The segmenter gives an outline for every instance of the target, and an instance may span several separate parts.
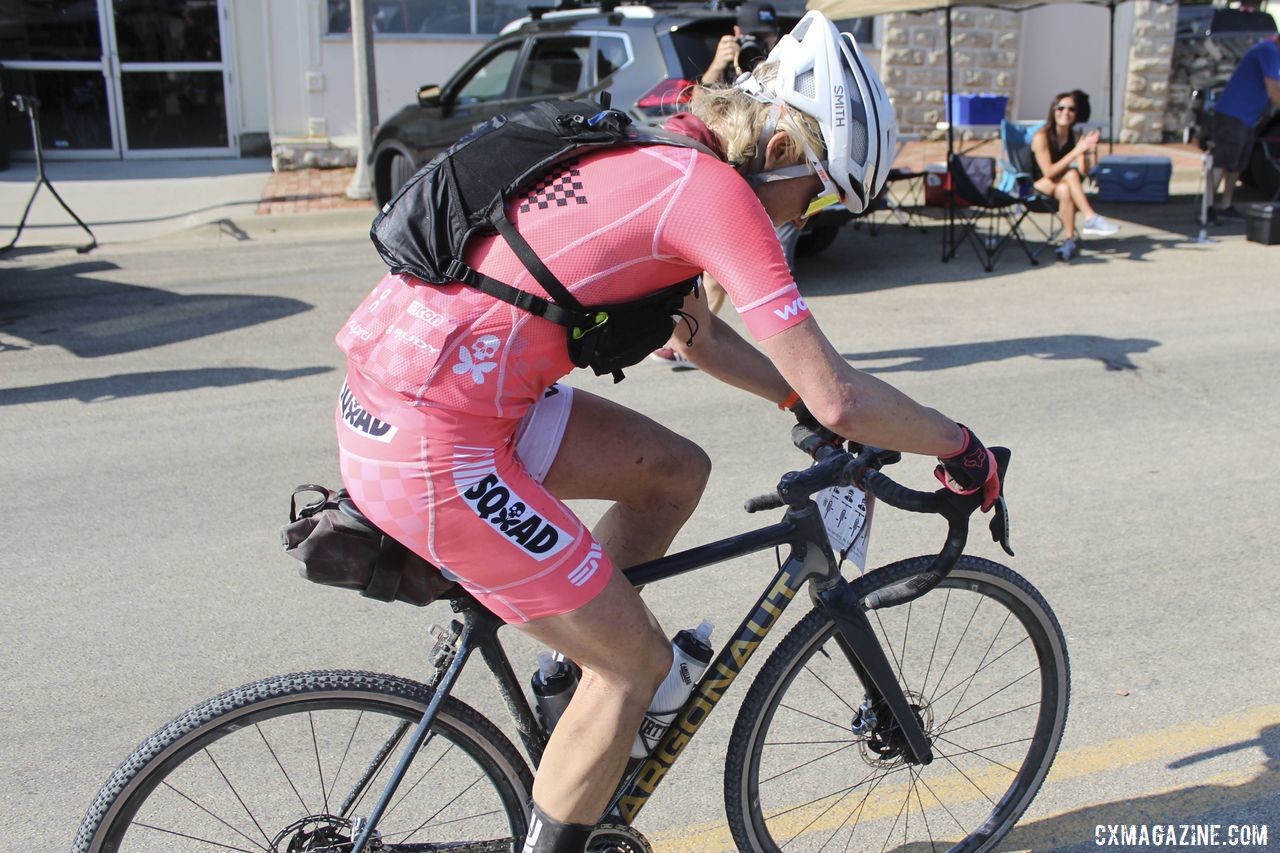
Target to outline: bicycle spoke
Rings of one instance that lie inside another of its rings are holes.
[[[940,639],[951,597],[951,589],[946,589],[934,642],[931,648],[924,678],[921,683],[921,696],[928,696],[928,682],[932,669]]]
[[[323,803],[324,813],[329,814],[328,800],[321,763],[313,713],[308,712],[308,719],[310,724],[311,736]]]
[[[239,793],[219,766],[217,762],[208,748],[202,750],[213,765],[245,812],[258,830],[262,834],[265,841],[270,845],[270,838],[259,824],[252,812],[244,802]]]
[[[958,755],[973,755],[1005,769],[1012,773],[1016,774],[1017,770],[983,754],[984,752],[1018,744],[1031,742],[1032,738],[1028,737],[977,748],[969,748],[943,737],[937,738],[959,749],[960,753],[953,753],[945,757],[954,757]]]
[[[265,733],[259,724],[255,723],[254,726],[263,742],[278,768],[301,805],[304,813],[311,814],[311,810],[307,805],[297,788],[294,784],[289,774],[285,769],[275,750],[267,739]]]
[[[195,807],[243,838],[249,843],[261,850],[267,849],[228,821],[199,803],[193,798],[166,781],[161,784]],[[158,829],[156,826],[148,828]]]
[[[357,732],[363,719],[364,712],[360,710],[339,762],[338,767],[333,776],[332,782],[329,788],[325,793],[325,800],[328,801],[337,785],[337,782],[344,766]]]
[[[952,650],[950,656],[939,677],[939,681],[935,690],[940,688],[960,647],[964,640],[982,603],[983,599],[979,597],[976,602],[973,611],[969,616],[964,628],[956,641],[956,645]],[[931,705],[935,703],[937,698],[936,696],[929,696],[928,700]]]
[[[794,767],[773,775],[766,779],[761,779],[760,784],[762,785],[770,783],[783,776],[809,766],[817,762],[844,751],[855,745],[857,741],[853,741],[839,748],[804,762]]]
[[[838,798],[824,809],[789,839],[780,846],[784,847],[791,842],[803,835],[811,827],[837,806],[850,793],[864,783],[860,782],[858,784],[845,789],[841,792],[832,792],[828,797],[839,793]],[[886,771],[876,778],[855,809],[860,814],[870,796],[882,780],[902,768],[893,768]],[[810,802],[815,803],[827,797],[823,797]],[[841,827],[847,822],[848,818],[841,822]],[[840,827],[836,827],[838,833]]]
[[[947,722],[955,720],[977,707],[1014,686],[1029,676],[1039,672],[1039,666],[1036,667],[996,690],[958,713],[954,713],[948,718]]]
[[[840,702],[851,711],[856,713],[857,708],[848,702],[833,688],[807,665],[803,668],[809,674],[825,688]]]
[[[360,804],[368,790],[371,783],[377,776],[403,737],[410,727],[409,721],[400,721],[397,727],[368,762],[364,772],[344,799],[339,816],[346,817]]]
[[[978,668],[969,678],[977,675],[984,671],[1012,652],[1023,644],[1029,641],[1029,637],[1025,637]],[[955,690],[960,688],[966,681],[962,680],[957,682],[953,686],[943,693],[931,699],[931,703],[935,703],[944,698]]]
[[[976,790],[989,802],[994,806],[996,804],[976,782],[958,766],[950,756],[944,755],[939,755],[945,760]]]
[[[925,832],[928,837],[931,851],[937,848],[932,831],[928,824],[927,813],[919,793],[919,789],[920,775],[914,769],[908,768],[912,779],[912,791],[916,794],[917,805],[919,806],[922,820],[925,826]]]
[[[984,668],[983,666],[1009,618],[1011,618],[1011,614],[1007,614],[1005,619],[997,630],[979,662],[979,667],[968,679],[965,684],[965,688],[961,692],[946,719],[954,718],[956,709],[964,699],[967,693],[969,688],[979,672]]]
[[[207,839],[159,827],[144,823],[135,823],[134,826],[144,828],[193,841],[195,841],[228,850],[239,851],[242,853],[255,853],[250,849],[236,847]],[[257,848],[261,850],[265,850],[268,848],[262,847]]]
[[[477,779],[457,794],[427,818],[416,828],[405,836],[402,840],[406,841],[433,821],[442,813],[456,802],[476,785],[481,780]]]
[[[935,800],[951,818],[963,834],[968,832],[965,826],[954,814],[934,791],[921,774],[919,777],[920,782]]]
[[[801,710],[791,705],[781,704],[779,707],[800,715],[833,727],[845,732],[850,731],[847,725],[832,721]]]
[[[1039,708],[1041,702],[1037,701],[1004,711],[951,729],[944,728],[939,730],[933,737],[941,737],[945,734],[950,734],[1014,713],[1031,708]]]
[[[448,755],[452,748],[451,743],[419,776],[407,790],[403,790],[400,796],[394,804],[390,805],[385,814],[389,816],[413,791],[440,762]],[[429,744],[431,739],[429,735],[422,748],[419,753]]]

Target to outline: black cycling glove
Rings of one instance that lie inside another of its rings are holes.
[[[958,424],[965,435],[965,444],[958,453],[945,457],[939,457],[940,464],[935,468],[935,477],[951,492],[962,495],[974,494],[981,490],[982,494],[981,510],[986,513],[1001,494],[1001,483],[997,464],[993,455],[972,432],[962,424]]]

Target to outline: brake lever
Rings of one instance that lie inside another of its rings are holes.
[[[1011,460],[1011,452],[1008,448],[1000,447],[992,447],[992,453],[996,460],[1001,483],[1001,493],[992,507],[992,517],[989,528],[993,541],[998,543],[1009,556],[1015,556],[1010,541],[1010,520],[1007,500],[1004,495],[1004,491],[1008,468]]]
[[[1010,524],[1007,500],[1002,494],[995,502],[992,508],[993,514],[989,527],[993,541],[997,542],[1010,557],[1015,555],[1010,543]]]

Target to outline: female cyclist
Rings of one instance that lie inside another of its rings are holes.
[[[527,851],[580,851],[619,779],[644,712],[673,662],[668,638],[619,569],[661,556],[696,506],[709,475],[710,461],[699,447],[639,413],[557,381],[572,370],[563,328],[462,285],[426,286],[400,275],[383,278],[337,336],[349,366],[337,413],[341,474],[356,504],[384,530],[447,572],[507,622],[579,663],[584,674],[543,755],[534,787]],[[854,42],[813,11],[775,47],[768,60],[733,88],[697,90],[691,111],[671,124],[714,152],[660,145],[612,148],[582,156],[506,207],[509,218],[551,271],[586,305],[614,303],[646,295],[707,270],[721,282],[761,349],[756,349],[706,309],[690,355],[705,372],[789,409],[801,399],[822,425],[860,442],[941,457],[940,478],[951,488],[995,500],[1000,487],[992,457],[970,431],[847,364],[819,329],[789,272],[773,228],[838,200],[859,213],[883,186],[896,135],[892,107]],[[543,293],[505,241],[496,237],[471,242],[464,261],[477,271],[532,293]],[[590,531],[561,501],[600,498],[614,503]],[[700,300],[690,296],[685,306],[696,314]]]

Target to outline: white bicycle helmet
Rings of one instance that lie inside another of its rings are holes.
[[[823,181],[824,191],[810,206],[808,215],[839,200],[854,214],[863,212],[883,189],[896,149],[896,122],[893,107],[881,81],[866,60],[852,35],[841,32],[819,11],[810,11],[777,43],[766,61],[779,63],[775,94],[766,92],[757,79],[745,73],[735,85],[774,108],[758,146],[754,177],[757,181],[792,177],[807,173],[810,165]],[[817,120],[828,153],[824,161],[806,145],[807,165],[776,170],[767,175],[761,173],[765,144],[774,131],[785,104]]]

